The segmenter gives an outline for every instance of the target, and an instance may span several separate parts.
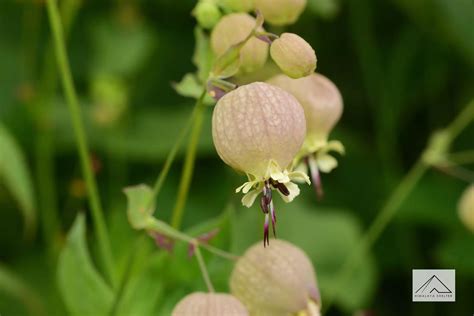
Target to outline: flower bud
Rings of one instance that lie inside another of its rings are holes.
[[[474,233],[474,184],[471,184],[463,193],[459,202],[458,207],[459,216],[463,224],[470,230]]]
[[[266,22],[275,25],[286,25],[293,24],[298,19],[300,15],[303,11],[306,5],[306,0],[255,0],[255,7],[261,12],[264,17]]]
[[[255,7],[255,1],[253,0],[221,0],[220,3],[225,9],[235,12],[247,12],[252,11]]]
[[[270,53],[272,58],[282,71],[288,76],[292,78],[299,78],[307,76],[311,74],[315,71],[317,62],[316,55],[313,49],[304,39],[297,35],[292,33],[283,33],[279,38],[272,42],[270,49]]]
[[[316,143],[326,142],[329,133],[340,118],[343,110],[343,104],[341,95],[335,84],[323,75],[316,73],[306,77],[298,79],[292,79],[282,75],[277,75],[266,82],[286,90],[296,97],[304,109],[307,125],[307,137],[305,144],[311,147]]]
[[[211,1],[202,0],[197,3],[192,13],[196,18],[200,26],[206,29],[210,29],[214,27],[217,23],[221,17],[221,13],[217,5]]]
[[[274,316],[299,315],[319,315],[319,310],[321,306],[320,296],[313,267],[310,260],[302,250],[288,242],[276,239],[265,249],[259,244],[252,245],[237,262],[232,273],[230,281],[230,287],[232,294],[240,300],[247,308],[251,315],[270,315]]]
[[[188,295],[181,300],[175,307],[172,313],[172,316],[221,316],[225,315],[242,316],[247,316],[249,315],[246,309],[241,302],[231,295],[220,293],[207,293],[197,292]]]
[[[306,131],[306,127],[303,109],[295,98],[287,92],[277,87],[261,82],[255,82],[238,88],[227,94],[218,101],[214,110],[212,122],[214,143],[217,151],[222,160],[235,169],[252,175],[258,178],[265,178],[270,161],[274,161],[282,168],[286,168],[291,162],[303,143]]]
[[[211,34],[211,46],[214,52],[218,57],[222,55],[232,46],[246,39],[256,25],[255,19],[246,13],[233,13],[223,17],[215,27]],[[251,38],[242,48],[240,52],[240,69],[244,72],[252,72],[262,67],[266,62],[268,54],[268,44],[256,38]]]

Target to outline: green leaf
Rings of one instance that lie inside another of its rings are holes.
[[[200,27],[196,27],[194,31],[195,39],[195,51],[193,57],[193,62],[198,69],[197,73],[197,77],[201,83],[205,83],[207,80],[215,57],[211,48],[209,38],[206,34]]]
[[[146,224],[154,212],[155,206],[155,202],[152,198],[152,189],[148,186],[144,184],[140,184],[132,187],[128,187],[124,189],[124,193],[126,194],[128,203],[127,209],[127,213],[130,224],[136,229],[142,229],[146,227]]]
[[[137,110],[127,118],[127,124],[123,124],[113,130],[101,128],[93,123],[91,115],[84,115],[85,122],[92,149],[99,152],[105,152],[109,155],[122,157],[127,160],[138,162],[150,162],[154,164],[165,160],[179,134],[188,122],[192,109],[187,103],[176,107],[171,110],[164,110],[162,105],[149,109]],[[65,105],[58,104],[53,122],[57,128],[57,137],[58,151],[62,152],[66,151],[71,152],[75,150],[74,136],[71,131],[69,124],[69,116]],[[198,155],[209,155],[215,152],[214,146],[212,141],[211,128],[204,128],[198,147]],[[205,110],[203,126],[211,126],[212,111]],[[184,149],[179,151],[178,158]],[[159,134],[159,141],[156,140]]]
[[[70,314],[79,316],[90,315],[99,316],[108,315],[113,299],[113,291],[95,268],[92,262],[87,248],[85,235],[86,231],[84,215],[79,213],[68,235],[66,244],[60,255],[58,265],[58,285],[65,304]]]
[[[29,237],[33,234],[36,228],[36,217],[35,200],[31,176],[23,153],[13,137],[0,122],[0,184],[3,183],[9,190],[18,203],[24,218],[25,226],[25,232]]]
[[[204,87],[198,80],[195,74],[189,73],[184,76],[182,80],[178,83],[172,84],[177,93],[181,95],[186,97],[190,97],[195,99],[199,99],[203,91]],[[204,98],[204,104],[211,105],[216,102],[207,94]]]
[[[314,206],[304,203],[300,198],[286,205],[277,201],[276,207],[278,224],[277,231],[277,237],[291,242],[304,250],[311,259],[315,268],[322,297],[323,305],[334,285],[335,279],[347,257],[356,246],[361,238],[360,226],[356,219],[346,211],[332,209],[318,210]],[[335,303],[347,310],[354,310],[365,306],[373,293],[375,285],[375,266],[371,255],[361,258],[361,262],[355,271],[352,278],[344,283],[344,290],[338,292],[337,297],[333,298]],[[256,242],[260,242],[263,234],[263,217],[260,211],[254,208],[247,210],[243,210],[235,222],[233,238],[233,251],[238,254],[242,253],[250,246]]]
[[[117,19],[102,19],[94,24],[92,30],[92,37],[94,48],[93,66],[90,68],[97,72],[102,72],[122,76],[131,75],[140,68],[151,53],[156,36],[154,36],[149,28],[141,21],[137,19],[128,23],[121,22]]]
[[[150,244],[143,244],[144,241],[149,242],[149,240],[139,239],[141,243],[137,244],[138,250],[134,254],[134,259],[135,265],[131,268],[129,280],[118,303],[118,307],[115,314],[120,316],[139,315],[151,315],[156,314],[158,300],[163,295],[163,272],[165,268],[163,265],[164,253],[157,252],[155,248],[148,247]]]

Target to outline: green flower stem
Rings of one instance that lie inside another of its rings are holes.
[[[197,259],[201,272],[202,275],[208,289],[208,291],[212,293],[215,292],[214,288],[212,283],[202,255],[198,244],[196,242],[195,244],[195,255]]]
[[[37,124],[38,135],[35,142],[36,172],[43,234],[51,256],[55,258],[60,242],[60,222],[58,216],[57,194],[56,187],[54,167],[54,140],[50,115],[52,111],[52,96],[54,95],[57,85],[57,78],[56,65],[50,57],[54,52],[51,43],[48,43],[41,71],[39,97],[37,101],[34,105],[34,118]],[[80,1],[74,0],[68,0],[63,2],[60,14],[63,22],[65,38],[67,38],[71,26],[80,7]]]
[[[97,186],[93,173],[91,163],[88,152],[88,145],[81,116],[81,112],[73,82],[66,51],[64,36],[57,4],[55,0],[47,0],[48,15],[51,29],[53,34],[53,38],[57,62],[62,81],[63,88],[65,93],[71,117],[81,163],[82,172],[85,179],[87,189],[89,204],[91,209],[94,226],[98,241],[101,259],[105,273],[112,284],[116,284],[113,271],[113,260],[110,242],[99,197]]]
[[[325,306],[325,310],[328,310],[342,288],[347,279],[350,278],[360,262],[359,260],[365,255],[377,240],[396,214],[400,207],[430,166],[423,161],[423,154],[402,180],[390,196],[386,203],[376,217],[356,248],[350,254],[336,275],[333,285],[330,289],[328,302]],[[474,119],[474,99],[465,108],[444,131],[448,136],[449,145]],[[429,150],[428,147],[423,153]]]
[[[459,152],[453,153],[451,153],[448,157],[448,161],[455,164],[461,165],[474,163],[474,150],[468,150]]]
[[[177,199],[173,210],[171,223],[174,228],[179,229],[181,225],[187,198],[192,178],[195,162],[197,148],[201,133],[203,122],[205,106],[203,100],[206,92],[204,91],[201,95],[196,104],[196,112],[191,133],[191,137],[188,144],[181,178],[178,191]]]
[[[232,254],[212,246],[205,243],[200,242],[194,238],[174,228],[168,224],[162,221],[156,219],[152,217],[150,217],[147,222],[145,229],[147,231],[155,232],[166,236],[170,238],[188,243],[196,243],[202,248],[216,255],[229,260],[234,261],[239,257]]]
[[[202,107],[203,101],[207,91],[204,90],[199,98],[196,103],[185,127],[182,129],[171,150],[168,154],[163,167],[161,171],[154,184],[150,201],[148,207],[152,206],[153,202],[156,198],[161,190],[170,168],[179,149],[183,141],[191,126],[194,122],[196,118],[198,112],[198,108]]]

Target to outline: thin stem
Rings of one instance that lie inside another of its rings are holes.
[[[449,162],[454,163],[460,165],[465,164],[469,164],[474,163],[474,150],[465,150],[467,151],[463,151],[449,154],[448,158],[447,159]]]
[[[329,309],[335,298],[338,294],[345,281],[350,277],[357,266],[361,257],[368,251],[391,221],[402,204],[429,167],[423,160],[423,153],[419,159],[402,180],[393,192],[382,209],[377,216],[366,233],[363,237],[358,245],[351,253],[341,268],[336,276],[334,284],[330,292],[329,301],[325,306],[325,310]],[[449,138],[450,144],[474,118],[474,101],[471,101],[465,108],[453,121],[445,130]]]
[[[213,293],[215,291],[208,272],[202,255],[199,247],[198,243],[195,243],[195,255],[199,264],[200,270],[209,292]]]
[[[452,122],[447,128],[446,131],[450,137],[451,142],[474,120],[474,98],[456,117]]]
[[[448,175],[466,182],[469,183],[474,183],[474,174],[472,171],[448,162],[449,163],[433,165],[434,168]]]
[[[168,224],[162,221],[158,220],[154,218],[150,218],[147,223],[146,228],[147,231],[155,232],[166,236],[173,239],[182,241],[188,243],[197,243],[201,247],[212,253],[225,259],[234,261],[239,257],[237,256],[212,246],[205,243],[200,242],[192,237],[174,228]]]
[[[399,207],[404,201],[408,195],[428,168],[429,167],[420,160],[412,167],[408,173],[399,184],[375,219],[366,233],[356,248],[351,253],[342,266],[334,279],[334,286],[331,288],[328,302],[325,306],[325,310],[329,309],[344,283],[352,274],[359,263],[360,258],[369,250],[392,219],[396,213]]]
[[[186,155],[181,178],[178,191],[177,199],[173,210],[171,223],[174,228],[179,229],[181,225],[187,198],[192,178],[195,162],[197,148],[201,133],[203,122],[203,117],[205,106],[203,101],[206,91],[204,91],[198,100],[196,106],[196,111],[190,140],[187,148]]]
[[[47,115],[51,113],[52,104],[51,100],[56,90],[57,84],[57,76],[55,61],[49,57],[54,53],[52,44],[50,41],[47,46],[40,77],[40,89],[38,99],[34,105],[33,112],[37,127],[37,135],[35,143],[36,167],[38,186],[38,192],[43,235],[51,256],[54,258],[57,252],[60,241],[61,226],[58,216],[58,208],[54,164],[54,157],[55,149],[51,118]],[[65,37],[67,39],[69,31],[80,5],[79,1],[73,0],[63,1],[60,14],[62,18]]]
[[[169,170],[180,147],[183,141],[191,126],[195,120],[198,112],[198,109],[202,103],[206,92],[204,91],[196,103],[186,125],[181,131],[166,159],[163,167],[160,173],[155,182],[149,204],[149,208],[160,192],[166,178],[168,174]]]
[[[99,197],[97,186],[93,173],[89,154],[87,141],[81,115],[81,111],[74,86],[66,51],[64,36],[57,4],[55,0],[47,0],[48,13],[50,25],[53,35],[54,44],[58,66],[71,117],[81,163],[82,172],[85,179],[87,190],[95,231],[97,235],[102,263],[106,274],[113,285],[115,281],[113,271],[113,260],[110,242]]]

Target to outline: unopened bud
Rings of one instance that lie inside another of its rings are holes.
[[[221,13],[217,5],[211,1],[201,0],[197,4],[192,13],[196,18],[200,26],[206,29],[211,29],[217,24],[221,17]]]
[[[304,39],[297,35],[292,33],[284,33],[271,44],[270,51],[271,57],[283,72],[288,76],[292,78],[299,78],[307,76],[311,74],[315,71],[317,61],[315,52],[313,49]]]
[[[276,25],[287,25],[292,24],[297,21],[297,20],[305,8],[306,4],[306,0],[255,0],[255,7],[264,15],[265,21],[271,24]]]
[[[313,267],[310,260],[302,250],[288,242],[276,239],[265,248],[259,243],[251,247],[237,262],[231,275],[230,286],[231,291],[247,308],[251,315],[270,315],[275,316],[298,315],[319,315],[319,310],[321,306],[320,296]]]
[[[234,297],[228,294],[216,293],[207,293],[197,292],[188,295],[181,300],[175,307],[172,313],[172,316],[221,316],[225,315],[242,316],[247,316],[249,315],[246,309],[241,302],[240,302]]]
[[[211,45],[214,52],[218,57],[222,55],[231,47],[245,40],[255,27],[256,23],[255,19],[246,13],[233,13],[223,17],[215,27],[211,34]],[[262,67],[266,62],[268,54],[268,44],[256,38],[250,38],[240,51],[240,69],[244,72],[252,72]]]
[[[220,2],[221,4],[224,8],[233,12],[248,12],[254,10],[255,6],[255,1],[253,0],[221,0]]]
[[[458,205],[459,216],[463,224],[470,230],[474,233],[474,183],[466,189],[462,195]]]

